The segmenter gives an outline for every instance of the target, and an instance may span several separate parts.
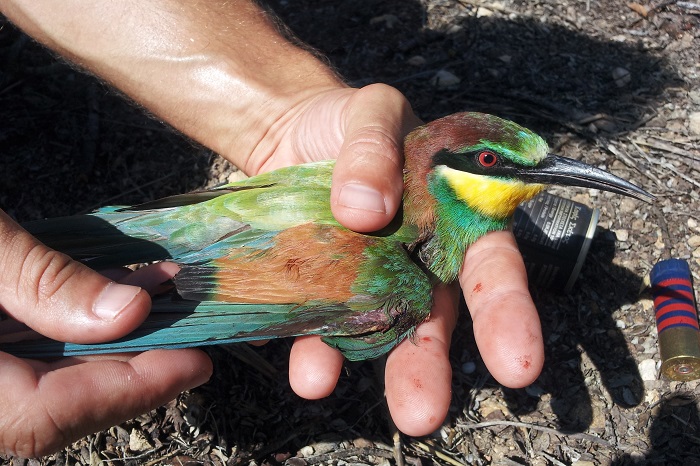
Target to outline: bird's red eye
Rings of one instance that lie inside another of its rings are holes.
[[[498,161],[498,157],[493,152],[487,151],[483,151],[478,154],[478,161],[480,165],[487,168],[495,165]]]

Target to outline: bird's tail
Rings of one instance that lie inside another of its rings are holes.
[[[190,245],[185,241],[170,241],[178,228],[185,235],[193,233],[186,228],[194,221],[182,214],[180,208],[209,201],[227,193],[248,189],[247,187],[223,187],[167,197],[135,206],[111,206],[102,208],[89,214],[45,219],[25,223],[21,225],[46,245],[85,263],[93,268],[106,268],[169,259],[187,254],[190,250]],[[232,221],[225,224],[227,233],[243,225]],[[216,224],[208,225],[211,235],[220,235]],[[197,231],[194,237],[203,236],[204,231]]]
[[[94,268],[113,267],[165,259],[170,258],[170,252],[151,238],[141,238],[136,234],[128,235],[116,226],[143,214],[130,211],[121,211],[117,208],[104,208],[92,214],[52,218],[23,223],[23,227],[40,241],[53,249],[63,252],[75,259],[81,261]]]
[[[338,349],[350,360],[360,360],[376,358],[387,352],[408,335],[412,329],[410,320],[403,322],[401,318],[389,322],[384,310],[356,312],[342,305],[321,305],[315,306],[252,304],[236,304],[206,301],[199,302],[166,298],[154,298],[152,310],[144,323],[132,333],[121,339],[104,343],[86,344],[66,343],[43,338],[0,344],[0,351],[24,358],[45,358],[145,351],[152,349],[172,349],[287,337],[310,334],[323,334],[325,343]],[[0,342],[3,335],[0,329]]]

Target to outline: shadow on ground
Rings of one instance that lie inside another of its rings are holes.
[[[645,464],[653,464],[695,466],[700,464],[700,448],[698,448],[698,432],[700,428],[700,415],[697,408],[695,394],[674,394],[673,396],[663,399],[651,409],[651,417],[640,421],[650,424],[648,431],[652,449],[645,455],[626,454],[610,464],[613,466],[619,466]]]

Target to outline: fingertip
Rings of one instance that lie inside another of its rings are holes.
[[[387,226],[395,216],[400,204],[403,191],[403,181],[399,170],[394,166],[387,170],[383,170],[384,176],[377,178],[377,168],[369,170],[351,165],[358,164],[357,160],[349,164],[343,163],[339,158],[334,171],[331,195],[331,209],[336,220],[349,229],[360,232],[370,232],[379,230]]]
[[[158,262],[139,268],[118,280],[120,284],[133,285],[141,287],[150,294],[154,294],[162,285],[173,278],[180,270],[180,266],[173,262],[163,261]],[[104,270],[99,272],[104,274]]]
[[[186,349],[172,350],[163,350],[166,351],[178,351],[174,359],[177,366],[183,373],[181,388],[178,388],[178,393],[182,391],[200,386],[209,381],[213,373],[214,368],[212,360],[207,353],[199,349],[191,348]],[[187,360],[187,364],[183,364],[183,359]]]
[[[104,287],[93,304],[92,309],[93,314],[100,320],[110,322],[117,320],[122,313],[128,313],[133,309],[138,310],[142,308],[142,303],[145,292],[141,287],[132,285],[121,284],[114,282],[109,282]],[[146,294],[145,298],[149,298]]]
[[[511,232],[493,232],[480,239],[469,248],[460,279],[468,307],[472,316],[475,340],[487,369],[499,383],[512,388],[521,388],[534,382],[541,372],[544,364],[544,346],[539,316],[528,290],[527,276],[523,260]]]
[[[342,369],[344,358],[339,351],[326,345],[318,336],[305,336],[296,338],[290,353],[289,379],[291,388],[300,397],[311,400],[323,398],[331,394],[335,388]]]
[[[492,321],[478,324],[474,323],[475,338],[485,364],[490,373],[498,383],[510,388],[522,388],[532,384],[539,376],[544,366],[544,352],[540,328],[528,328],[527,321],[523,328],[516,328],[510,331],[492,332],[483,328],[490,325],[499,325],[498,321]],[[505,318],[509,319],[513,316]]]
[[[391,416],[398,429],[405,434],[413,436],[421,436],[429,434],[439,428],[447,415],[451,399],[451,379],[452,373],[445,344],[425,336],[414,342],[406,340],[394,349],[387,359],[386,372],[386,397]]]
[[[92,311],[94,318],[75,316],[74,331],[64,334],[63,341],[70,341],[76,343],[90,343],[98,341],[107,341],[119,338],[132,331],[138,327],[148,315],[151,305],[151,298],[147,291],[138,286],[108,282],[93,304]]]
[[[430,319],[418,326],[412,339],[405,340],[394,349],[387,358],[386,371],[386,392],[387,402],[393,420],[399,430],[408,435],[417,436],[427,435],[439,428],[447,415],[451,400],[452,369],[449,359],[449,350],[452,332],[456,323],[458,295],[456,286],[442,286],[434,289],[434,303]]]

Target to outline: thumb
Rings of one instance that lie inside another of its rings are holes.
[[[0,295],[0,307],[12,317],[44,335],[61,341],[84,343],[111,340],[124,335],[140,324],[150,308],[150,297],[140,287],[118,284],[63,254],[53,250],[39,242],[4,213],[0,211]]]
[[[374,84],[357,90],[349,99],[345,108],[345,139],[338,156],[333,174],[331,194],[331,206],[334,217],[346,227],[359,232],[376,231],[386,226],[394,217],[400,205],[403,189],[403,138],[408,131],[420,123],[413,113],[407,99],[397,90],[384,84]]]

